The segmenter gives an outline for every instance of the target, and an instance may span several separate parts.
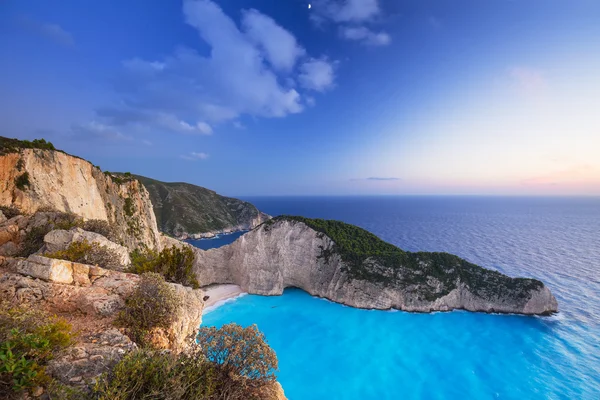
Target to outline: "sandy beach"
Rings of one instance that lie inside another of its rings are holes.
[[[238,285],[230,284],[217,284],[215,285],[211,285],[201,288],[203,291],[205,296],[209,296],[209,299],[205,303],[203,313],[209,310],[217,307],[225,301],[229,299],[234,298],[244,293]]]

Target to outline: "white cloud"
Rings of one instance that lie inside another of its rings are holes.
[[[346,39],[360,41],[365,44],[369,45],[378,46],[383,46],[388,44],[392,41],[388,33],[382,32],[376,33],[367,28],[363,26],[345,26],[340,28],[340,36]]]
[[[374,22],[377,17],[381,14],[381,10],[378,0],[317,0],[313,5],[314,13],[310,15],[312,20],[320,26],[326,21],[330,21],[334,23],[341,24],[340,31],[340,37],[349,40],[359,41],[365,44],[376,46],[382,46],[391,43],[391,38],[389,34],[385,32],[376,32],[366,26],[366,25]]]
[[[300,66],[300,74],[298,78],[300,83],[304,88],[321,92],[325,91],[333,86],[334,76],[334,69],[331,63],[324,59],[311,59]]]
[[[317,17],[326,18],[338,22],[363,22],[372,19],[380,13],[380,8],[377,0],[313,0],[312,5],[312,10]]]
[[[181,155],[180,158],[190,161],[205,160],[210,156],[206,153],[202,152],[192,152],[187,155]]]
[[[242,23],[244,30],[250,39],[264,51],[267,59],[276,70],[290,71],[296,63],[297,59],[305,54],[305,50],[297,44],[296,38],[289,32],[280,26],[271,18],[258,12],[257,10],[252,9],[243,12],[242,19]]]
[[[151,146],[154,144],[150,141],[146,140],[142,140],[142,143],[147,146]]]
[[[159,130],[187,134],[212,134],[220,123],[238,121],[243,116],[274,118],[302,112],[308,101],[305,97],[307,90],[323,91],[333,86],[335,78],[333,65],[325,58],[316,59],[309,57],[293,35],[270,18],[256,10],[243,10],[240,27],[211,0],[185,0],[183,6],[184,22],[196,29],[200,39],[211,48],[206,55],[188,47],[179,47],[172,54],[162,58],[146,60],[138,58],[123,61],[123,72],[114,83],[119,100],[116,104],[97,108],[97,119],[105,124],[120,128],[135,128],[139,133],[148,130]]]

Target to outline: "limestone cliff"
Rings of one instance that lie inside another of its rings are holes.
[[[160,240],[152,205],[147,190],[135,179],[123,180],[102,172],[99,168],[84,160],[59,151],[40,149],[19,149],[9,153],[0,153],[0,206],[18,208],[22,213],[31,214],[39,210],[49,209],[75,214],[86,219],[97,219],[107,221],[115,227],[119,233],[119,241],[130,249],[142,246],[153,248],[159,246]]]
[[[443,311],[462,309],[471,311],[546,315],[557,311],[557,301],[543,283],[532,279],[514,278],[477,266],[455,256],[444,253],[408,253],[382,241],[360,228],[349,226],[372,248],[384,248],[384,252],[361,258],[345,251],[326,234],[298,220],[287,218],[277,218],[246,234],[230,245],[206,251],[196,249],[195,273],[201,285],[217,283],[236,283],[249,293],[265,295],[280,295],[286,287],[298,287],[313,295],[358,308],[395,309],[417,312]],[[341,230],[350,225],[338,223]],[[360,241],[348,245],[361,247]]]

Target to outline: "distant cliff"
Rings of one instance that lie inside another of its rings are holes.
[[[233,198],[225,197],[205,188],[186,183],[167,183],[141,176],[135,176],[147,189],[150,195],[159,229],[164,232],[177,237],[209,237],[219,233],[253,229],[270,218],[267,214],[261,212],[252,204]]]
[[[473,311],[546,315],[558,311],[557,301],[546,286],[536,279],[511,278],[496,271],[488,270],[448,253],[406,252],[381,240],[363,229],[336,221],[313,220],[300,217],[277,217],[246,234],[230,245],[206,251],[196,250],[195,273],[201,285],[216,283],[236,283],[249,293],[265,295],[280,295],[286,287],[298,287],[313,295],[358,308],[379,309],[396,309],[417,312],[446,311],[456,309]]]
[[[107,221],[116,228],[120,242],[131,249],[141,246],[156,248],[160,246],[160,236],[147,190],[136,179],[125,179],[102,172],[99,168],[80,158],[55,150],[46,142],[37,141],[31,142],[4,138],[0,137],[0,207],[14,207],[24,214],[32,214],[39,210],[52,210],[72,213],[85,219],[97,219]]]

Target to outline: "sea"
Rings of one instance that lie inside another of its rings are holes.
[[[549,317],[485,314],[460,311],[426,314],[355,309],[311,296],[299,289],[287,288],[282,296],[269,297],[246,295],[224,304],[203,316],[203,326],[219,326],[233,321],[244,326],[256,324],[277,354],[279,365],[277,376],[289,400],[446,399],[600,399],[600,198],[488,197],[387,197],[267,197],[245,198],[261,210],[274,216],[282,214],[340,220],[367,229],[386,241],[408,251],[439,251],[453,253],[479,265],[513,276],[538,278],[547,284],[558,300],[560,313]]]

